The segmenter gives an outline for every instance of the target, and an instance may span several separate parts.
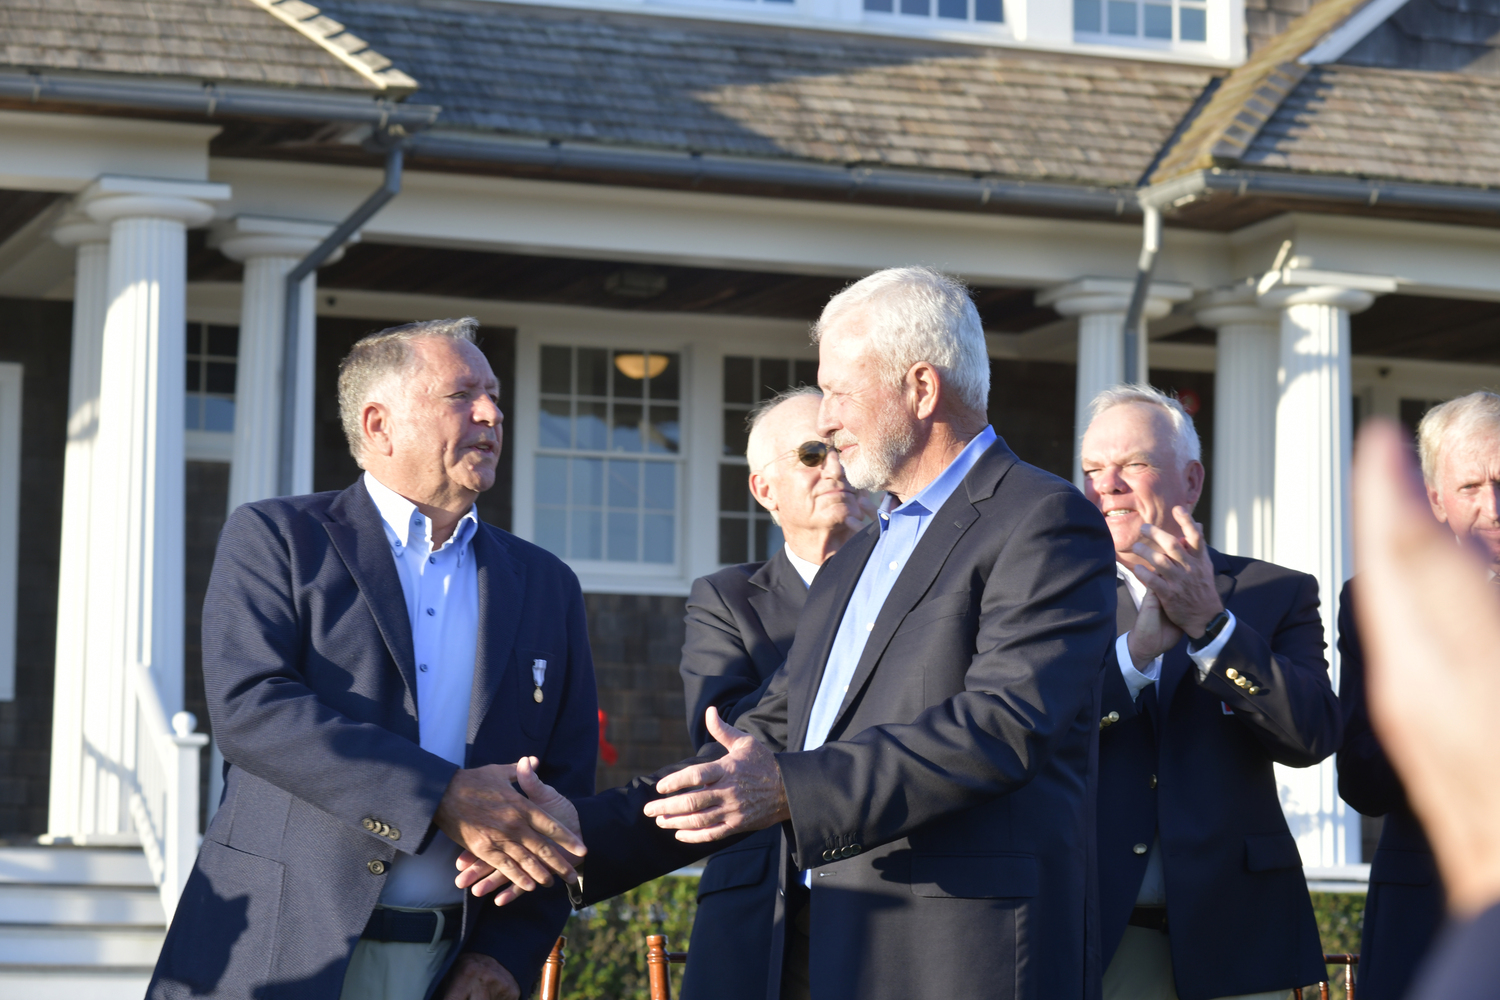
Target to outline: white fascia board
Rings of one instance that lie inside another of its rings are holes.
[[[15,363],[0,363],[0,701],[10,701],[15,699],[19,537],[19,515],[21,466],[23,366]]]
[[[555,256],[614,259],[781,272],[857,276],[884,267],[920,262],[945,269],[976,283],[1038,287],[1062,283],[1088,275],[1133,277],[1140,246],[1140,225],[688,192],[413,171],[405,173],[403,192],[364,228],[364,240]],[[213,161],[212,176],[233,186],[235,212],[319,219],[348,213],[381,180],[377,170],[310,164],[226,159]],[[1223,234],[1171,230],[1158,263],[1158,278],[1207,289],[1228,282],[1229,245]]]
[[[208,144],[221,127],[140,119],[7,111],[0,111],[0,189],[78,192],[104,174],[159,178],[177,181],[202,182],[209,177]]]
[[[1301,56],[1298,61],[1305,65],[1320,65],[1335,62],[1406,4],[1409,0],[1372,0],[1320,40],[1316,45]]]

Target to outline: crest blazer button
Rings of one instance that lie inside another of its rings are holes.
[[[367,864],[368,870],[374,875],[383,875],[386,870],[386,863],[379,859],[369,860]]]

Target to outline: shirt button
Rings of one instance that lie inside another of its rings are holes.
[[[430,556],[429,558],[429,562],[435,564],[435,556]]]
[[[898,562],[893,560],[889,565],[890,569],[894,570],[898,568]]]
[[[428,672],[428,665],[424,663],[419,664],[419,670],[423,672]]]
[[[436,611],[432,608],[428,608],[426,612],[428,616],[434,616]]]
[[[868,632],[873,630],[873,623],[868,623],[866,627]]]
[[[1137,843],[1132,849],[1135,854],[1139,855],[1143,855],[1147,853],[1148,849],[1147,845],[1143,843]]]

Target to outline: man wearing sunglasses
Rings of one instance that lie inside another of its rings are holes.
[[[784,392],[751,411],[747,452],[749,490],[779,528],[785,543],[766,561],[731,566],[695,581],[688,603],[681,668],[689,729],[695,748],[714,742],[705,725],[705,711],[712,706],[729,724],[756,705],[789,650],[811,584],[821,565],[873,517],[873,506],[846,480],[837,451],[820,438],[816,424],[822,392],[809,387]],[[699,882],[697,910],[682,991],[682,1000],[765,1000],[778,892],[779,829],[766,829],[711,857]]]

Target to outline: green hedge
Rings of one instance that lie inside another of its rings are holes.
[[[686,950],[696,908],[697,879],[670,875],[637,888],[621,896],[573,915],[564,931],[568,939],[562,994],[565,1000],[648,1000],[645,958],[645,939],[648,934],[665,933],[673,950]],[[1358,953],[1365,897],[1357,894],[1315,893],[1311,895],[1325,953]],[[673,966],[673,996],[680,993],[682,966]],[[1329,967],[1330,982],[1343,983],[1341,968]]]

